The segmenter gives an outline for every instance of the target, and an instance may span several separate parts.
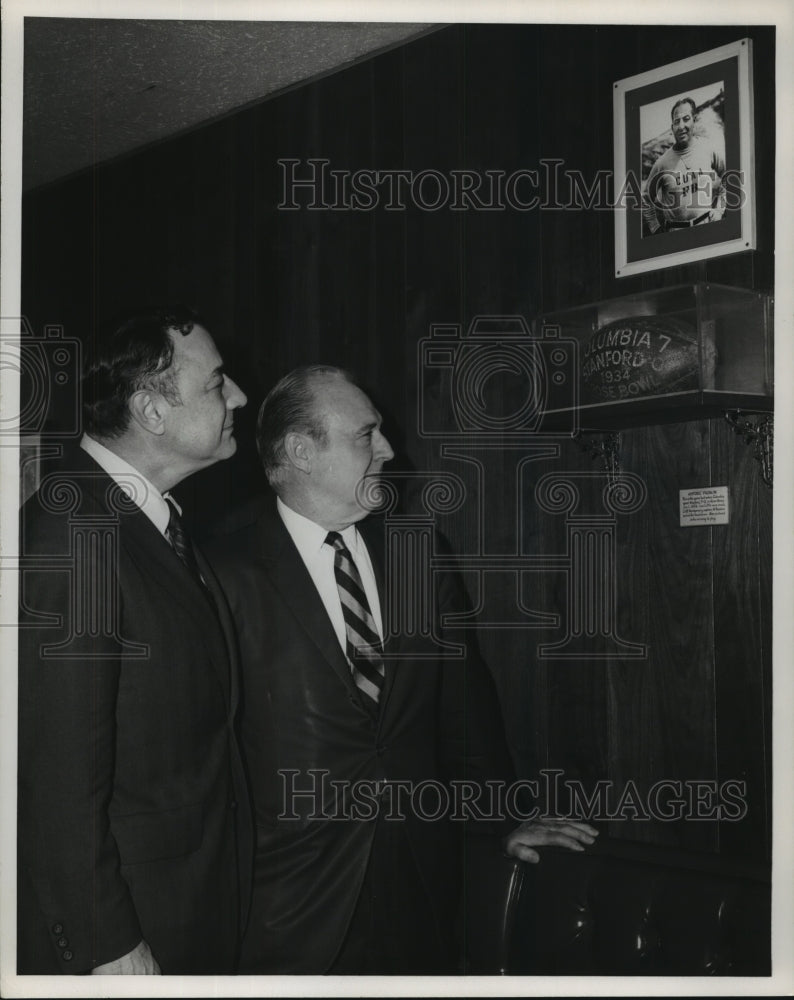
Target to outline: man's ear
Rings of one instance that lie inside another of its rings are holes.
[[[134,393],[128,402],[131,418],[141,429],[159,436],[165,432],[165,416],[166,402],[160,394],[152,390],[144,389]]]
[[[310,436],[297,432],[289,432],[284,439],[284,450],[291,465],[305,474],[310,474],[315,451],[315,444]]]

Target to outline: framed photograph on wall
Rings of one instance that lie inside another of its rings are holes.
[[[616,82],[613,87],[615,184],[615,274],[619,277],[755,249],[755,192],[751,39],[741,40]]]

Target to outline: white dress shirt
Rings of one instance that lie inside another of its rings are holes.
[[[343,613],[334,571],[335,549],[325,543],[328,531],[290,508],[277,498],[278,512],[298,551],[313,581],[330,619],[342,650],[346,652],[346,634]],[[370,557],[365,544],[355,525],[351,525],[343,531],[339,532],[349,550],[360,576],[378,634],[383,639],[382,619],[377,587]]]
[[[153,523],[160,533],[167,539],[167,531],[170,515],[170,509],[166,499],[170,494],[162,495],[149,480],[121,457],[94,439],[84,434],[79,446],[90,455]],[[180,513],[179,506],[172,498]]]

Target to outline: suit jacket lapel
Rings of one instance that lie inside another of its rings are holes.
[[[308,571],[277,513],[268,511],[259,521],[259,535],[262,565],[277,592],[281,595],[287,607],[352,694],[358,697],[358,689],[353,681],[350,669],[325,608]]]
[[[237,708],[239,697],[239,662],[236,633],[231,613],[224,593],[212,569],[199,548],[194,546],[195,553],[200,572],[213,599],[224,638],[229,664],[229,671],[225,678],[224,689],[233,715]]]
[[[210,650],[210,659],[222,689],[228,709],[230,701],[230,662],[234,645],[230,634],[224,625],[221,610],[225,600],[213,592],[213,587],[208,581],[208,588],[215,600],[216,618],[211,603],[201,585],[178,557],[167,540],[157,529],[146,515],[137,509],[129,515],[122,515],[124,533],[130,558],[145,563],[145,572],[153,577],[168,592],[168,600],[179,606],[198,632],[205,638]],[[200,570],[205,580],[212,575],[212,585],[218,586],[202,555],[196,549],[196,555]]]
[[[78,449],[61,473],[67,480],[71,473],[79,484],[81,490],[91,497],[92,504],[104,513],[116,515],[119,525],[119,542],[132,562],[141,566],[143,575],[164,589],[170,600],[179,605],[200,630],[217,647],[211,659],[221,684],[225,698],[229,699],[229,649],[234,647],[224,644],[221,629],[208,629],[208,601],[199,584],[176,555],[166,539],[143,512],[133,504],[116,504],[111,498],[118,488],[112,478],[83,449]],[[203,573],[205,564],[203,558],[200,567]]]
[[[180,560],[167,540],[156,528],[146,515],[137,509],[128,515],[122,515],[123,528],[131,543],[128,547],[134,559],[140,554],[157,578],[167,587],[170,599],[180,604],[187,614],[198,623],[205,623],[207,619],[208,601],[200,583]],[[202,571],[205,564],[202,560],[199,567]]]

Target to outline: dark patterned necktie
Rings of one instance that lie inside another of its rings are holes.
[[[188,534],[183,527],[180,516],[177,510],[175,503],[171,497],[166,497],[170,510],[169,520],[167,528],[168,537],[172,547],[179,558],[206,592],[206,585],[200,573],[192,543]]]
[[[335,550],[334,570],[344,618],[346,635],[346,652],[355,684],[372,705],[378,705],[384,681],[385,669],[382,657],[382,646],[359,574],[351,555],[340,534],[332,531],[327,536],[325,542]]]

